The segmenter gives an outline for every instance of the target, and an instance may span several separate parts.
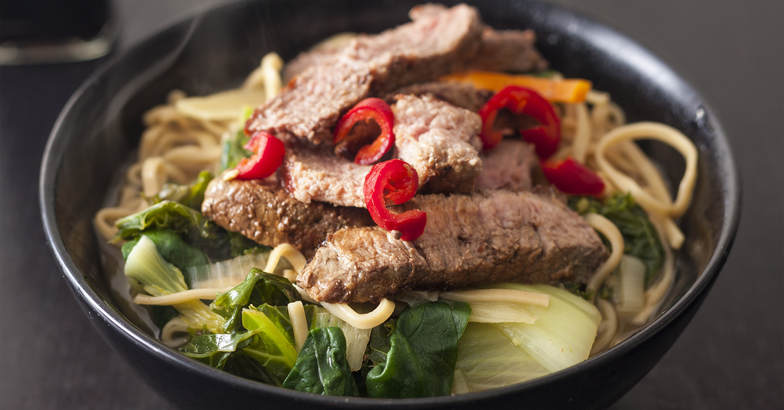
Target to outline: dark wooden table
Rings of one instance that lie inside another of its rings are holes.
[[[658,365],[613,408],[622,409],[784,409],[784,326],[782,301],[784,265],[784,96],[784,3],[779,0],[765,1],[670,0],[650,1],[608,0],[557,0],[611,25],[653,50],[689,80],[715,108],[731,140],[743,177],[743,216],[732,254],[707,300],[683,335]],[[101,62],[0,68],[0,283],[0,408],[6,409],[159,409],[171,407],[140,380],[97,334],[73,298],[45,242],[39,215],[37,187],[43,148],[56,117],[73,91]],[[115,5],[124,30],[117,49],[123,50],[172,18],[214,1],[196,0],[116,0]]]

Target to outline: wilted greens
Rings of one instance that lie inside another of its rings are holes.
[[[569,199],[569,206],[580,214],[584,214],[590,212],[599,214],[605,217],[616,225],[624,238],[625,246],[624,253],[638,258],[646,265],[646,283],[647,285],[662,266],[664,258],[664,251],[656,230],[643,209],[636,203],[630,194],[618,193],[606,200],[604,204],[591,197],[573,197]]]
[[[118,220],[116,224],[119,229],[116,239],[134,240],[138,238],[143,232],[169,230],[177,234],[188,244],[203,252],[211,261],[219,261],[242,255],[260,248],[269,249],[237,233],[228,231],[218,226],[212,221],[206,218],[199,212],[189,207],[174,201],[164,200],[140,212]]]
[[[359,396],[359,391],[346,358],[346,341],[342,331],[337,327],[327,327],[311,330],[300,353],[295,365],[283,384],[283,387],[311,393],[338,396]]]
[[[233,168],[244,158],[248,158],[254,153],[245,149],[244,146],[249,141],[249,137],[244,134],[243,130],[238,130],[232,138],[227,139],[223,144],[223,148],[221,158],[221,171],[231,168]]]
[[[183,185],[172,183],[166,183],[158,193],[150,199],[152,203],[158,203],[167,200],[177,202],[196,210],[200,210],[202,205],[207,187],[209,183],[214,177],[210,171],[202,171],[194,182],[188,185]]]
[[[387,398],[403,398],[426,397],[448,395],[451,389],[457,355],[458,341],[466,327],[471,311],[468,303],[458,302],[449,303],[438,301],[420,305],[404,310],[390,334],[390,347],[385,360],[368,373],[366,381],[367,392],[370,397]]]
[[[128,254],[125,266],[125,275],[130,278],[139,282],[146,292],[153,296],[162,296],[189,290],[181,271],[175,266],[165,260],[158,251],[153,241],[146,236],[142,236],[136,245]],[[186,302],[175,304],[171,306],[177,310],[186,322],[208,328],[212,332],[216,332],[224,327],[224,319],[211,311],[205,304],[198,300],[191,300]]]

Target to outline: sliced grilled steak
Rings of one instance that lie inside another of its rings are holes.
[[[535,33],[531,30],[495,30],[486,26],[482,35],[482,45],[479,52],[470,65],[470,69],[492,71],[523,72],[531,72],[542,71],[548,67],[548,62],[541,55],[535,47]]]
[[[284,84],[289,82],[294,76],[302,72],[309,67],[327,62],[342,50],[356,35],[351,33],[341,33],[324,40],[307,51],[301,53],[296,57],[287,63],[283,68],[282,77]]]
[[[318,244],[330,233],[344,227],[375,225],[366,210],[353,208],[340,208],[319,202],[303,203],[294,199],[273,179],[242,181],[238,180],[224,181],[220,178],[215,178],[210,184],[206,192],[202,208],[204,214],[226,229],[237,232],[262,244],[273,246],[283,243],[290,243],[308,257],[312,257]]]
[[[542,71],[548,67],[548,63],[535,48],[535,33],[531,30],[496,30],[485,25],[482,35],[482,44],[479,51],[468,67],[477,70],[498,71],[529,72]],[[434,16],[446,9],[442,4],[426,4],[424,5],[416,6],[409,12],[409,16],[413,21]]]
[[[283,166],[278,171],[283,184],[292,197],[301,202],[322,201],[335,205],[365,208],[363,189],[364,180],[371,167],[359,165],[342,157],[335,155],[329,147],[316,147],[293,143],[287,145]]]
[[[502,188],[514,191],[530,190],[532,186],[531,170],[538,164],[538,158],[532,145],[518,139],[504,139],[495,147],[488,151],[483,151],[480,156],[483,164],[482,171],[476,179],[476,190]]]
[[[470,195],[422,195],[400,207],[400,211],[415,208],[428,212],[428,219],[424,234],[412,243],[391,238],[386,231],[377,227],[347,228],[331,233],[296,280],[314,299],[331,303],[377,301],[405,290],[440,290],[457,289],[475,285],[510,281],[529,283],[554,283],[564,280],[586,282],[608,254],[597,233],[576,214],[549,193],[511,192],[502,190],[481,192]]]
[[[322,49],[312,50],[301,53],[295,58],[286,64],[283,69],[282,78],[284,84],[288,83],[293,77],[301,73],[312,66],[328,63],[340,52],[340,49],[333,49]]]
[[[395,96],[399,94],[419,96],[430,94],[439,99],[458,107],[466,109],[473,112],[478,112],[481,107],[491,98],[493,94],[491,90],[476,89],[470,84],[447,82],[428,82],[402,87],[391,93],[387,94],[384,98],[390,105],[396,101]]]
[[[388,92],[407,84],[433,80],[444,74],[463,68],[479,50],[482,25],[476,10],[466,5],[460,5],[373,36],[360,36],[334,56],[321,64],[309,67],[299,75],[277,96],[256,110],[247,127],[250,132],[262,130],[274,133],[287,132],[316,143],[330,140],[332,136],[330,131],[341,115],[362,99],[374,95],[383,96]]]
[[[481,142],[478,137],[482,124],[481,119],[476,113],[450,105],[429,95],[418,97],[410,95],[400,95],[396,103],[392,107],[395,117],[394,132],[398,158],[405,161],[415,168],[419,176],[420,191],[441,193],[458,192],[468,193],[474,189],[474,183],[482,168],[482,162],[477,151],[481,148]]]

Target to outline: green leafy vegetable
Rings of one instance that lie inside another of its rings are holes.
[[[457,347],[459,339],[466,327],[471,311],[470,307],[467,303],[438,301],[407,308],[402,313],[390,335],[390,348],[385,362],[375,367],[367,374],[366,385],[369,396],[381,398],[404,398],[442,396],[450,393],[457,357]]]
[[[567,291],[588,301],[592,301],[595,291],[587,289],[587,285],[583,283],[573,283],[564,286]]]
[[[167,261],[175,266],[182,271],[192,267],[208,264],[209,260],[203,252],[189,245],[178,235],[170,230],[150,230],[143,233],[144,236],[152,240],[158,251]],[[140,240],[138,238],[125,243],[122,247],[123,256],[127,261],[128,255]]]
[[[249,137],[244,134],[243,130],[238,130],[234,137],[226,140],[223,144],[223,148],[221,158],[221,171],[231,168],[233,168],[244,158],[249,158],[254,152],[244,149],[244,145],[249,141]]]
[[[265,305],[259,309],[245,309],[242,313],[242,325],[250,331],[255,333],[248,346],[243,349],[244,353],[256,360],[276,379],[278,385],[285,379],[297,361],[297,351],[295,346],[289,318],[285,308],[279,309]]]
[[[258,381],[266,384],[279,385],[278,380],[265,368],[257,361],[242,351],[237,351],[230,354],[226,360],[223,370],[237,376]]]
[[[276,306],[286,306],[290,303],[301,299],[299,294],[287,278],[264,272],[260,269],[253,268],[242,282],[230,290],[220,295],[210,306],[214,312],[226,318],[226,332],[238,329],[239,321],[242,309],[251,305],[259,306],[265,304]]]
[[[125,268],[125,275],[140,282],[147,293],[156,296],[180,292],[184,291],[188,289],[181,272],[178,268],[164,260],[153,241],[148,238],[143,236],[127,257]]]
[[[136,214],[130,215],[117,221],[116,225],[119,229],[116,239],[132,240],[138,238],[144,231],[168,229],[178,234],[190,245],[202,251],[213,261],[219,261],[242,255],[261,246],[255,242],[237,233],[227,231],[220,227],[197,211],[179,203],[171,201],[162,201]]]
[[[211,172],[205,170],[200,173],[195,181],[188,185],[183,185],[172,183],[168,183],[164,184],[161,190],[154,196],[150,198],[153,203],[157,203],[168,200],[180,203],[196,210],[200,210],[208,184],[214,178]]]
[[[370,368],[374,367],[386,361],[388,353],[391,348],[391,342],[390,337],[396,323],[396,319],[390,319],[380,325],[375,327],[371,330],[371,334],[366,353]]]
[[[146,236],[142,236],[128,255],[125,266],[125,275],[139,282],[147,293],[154,296],[161,296],[188,290],[181,272],[178,268],[164,260],[153,241]],[[223,328],[224,320],[209,309],[205,304],[198,300],[193,300],[186,302],[172,305],[191,326],[206,327],[213,332],[217,332]]]
[[[569,206],[581,214],[592,212],[599,214],[605,217],[616,225],[624,238],[625,246],[624,253],[639,258],[646,266],[646,285],[650,283],[654,276],[662,267],[664,256],[664,252],[656,230],[643,209],[635,203],[633,197],[629,194],[618,193],[606,200],[604,204],[591,197],[573,197],[569,199]]]
[[[242,349],[250,343],[252,337],[261,330],[253,331],[235,332],[231,334],[205,334],[193,336],[187,344],[179,349],[180,352],[187,356],[200,361],[210,366],[222,369],[230,355],[234,352]]]
[[[176,309],[171,306],[159,306],[153,305],[149,307],[150,309],[150,315],[153,322],[157,327],[161,329],[170,321],[179,315],[179,313]]]
[[[283,384],[283,387],[311,393],[335,396],[359,396],[359,391],[346,358],[346,340],[339,327],[328,327],[311,330],[298,357],[295,365]]]

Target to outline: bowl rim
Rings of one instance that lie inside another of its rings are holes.
[[[480,400],[517,393],[547,384],[554,380],[579,373],[588,368],[604,365],[614,355],[628,353],[666,327],[697,300],[712,284],[727,258],[735,237],[740,220],[741,190],[739,174],[723,128],[702,95],[658,57],[639,43],[606,23],[571,9],[535,0],[526,1],[548,13],[561,13],[578,20],[594,29],[599,28],[622,40],[679,79],[699,98],[712,126],[716,151],[721,153],[716,163],[725,173],[722,179],[725,185],[725,221],[715,246],[716,250],[688,290],[668,309],[643,328],[616,346],[573,366],[529,381],[490,390],[458,395],[410,399],[379,399],[360,397],[341,397],[321,396],[268,385],[239,377],[191,359],[168,347],[139,329],[118,312],[94,290],[68,254],[57,223],[55,204],[57,175],[65,157],[63,147],[68,136],[61,133],[62,124],[72,115],[73,108],[92,86],[135,52],[140,51],[164,32],[177,26],[198,24],[202,15],[240,6],[249,2],[241,1],[218,5],[209,3],[169,20],[127,49],[110,57],[75,91],[59,115],[48,138],[42,161],[39,183],[40,210],[47,242],[61,270],[73,293],[102,319],[112,324],[122,336],[134,343],[148,349],[170,365],[215,378],[245,390],[258,390],[290,399],[320,405],[339,404],[345,407],[361,407],[380,404],[404,407],[417,407],[434,403],[445,404]]]

